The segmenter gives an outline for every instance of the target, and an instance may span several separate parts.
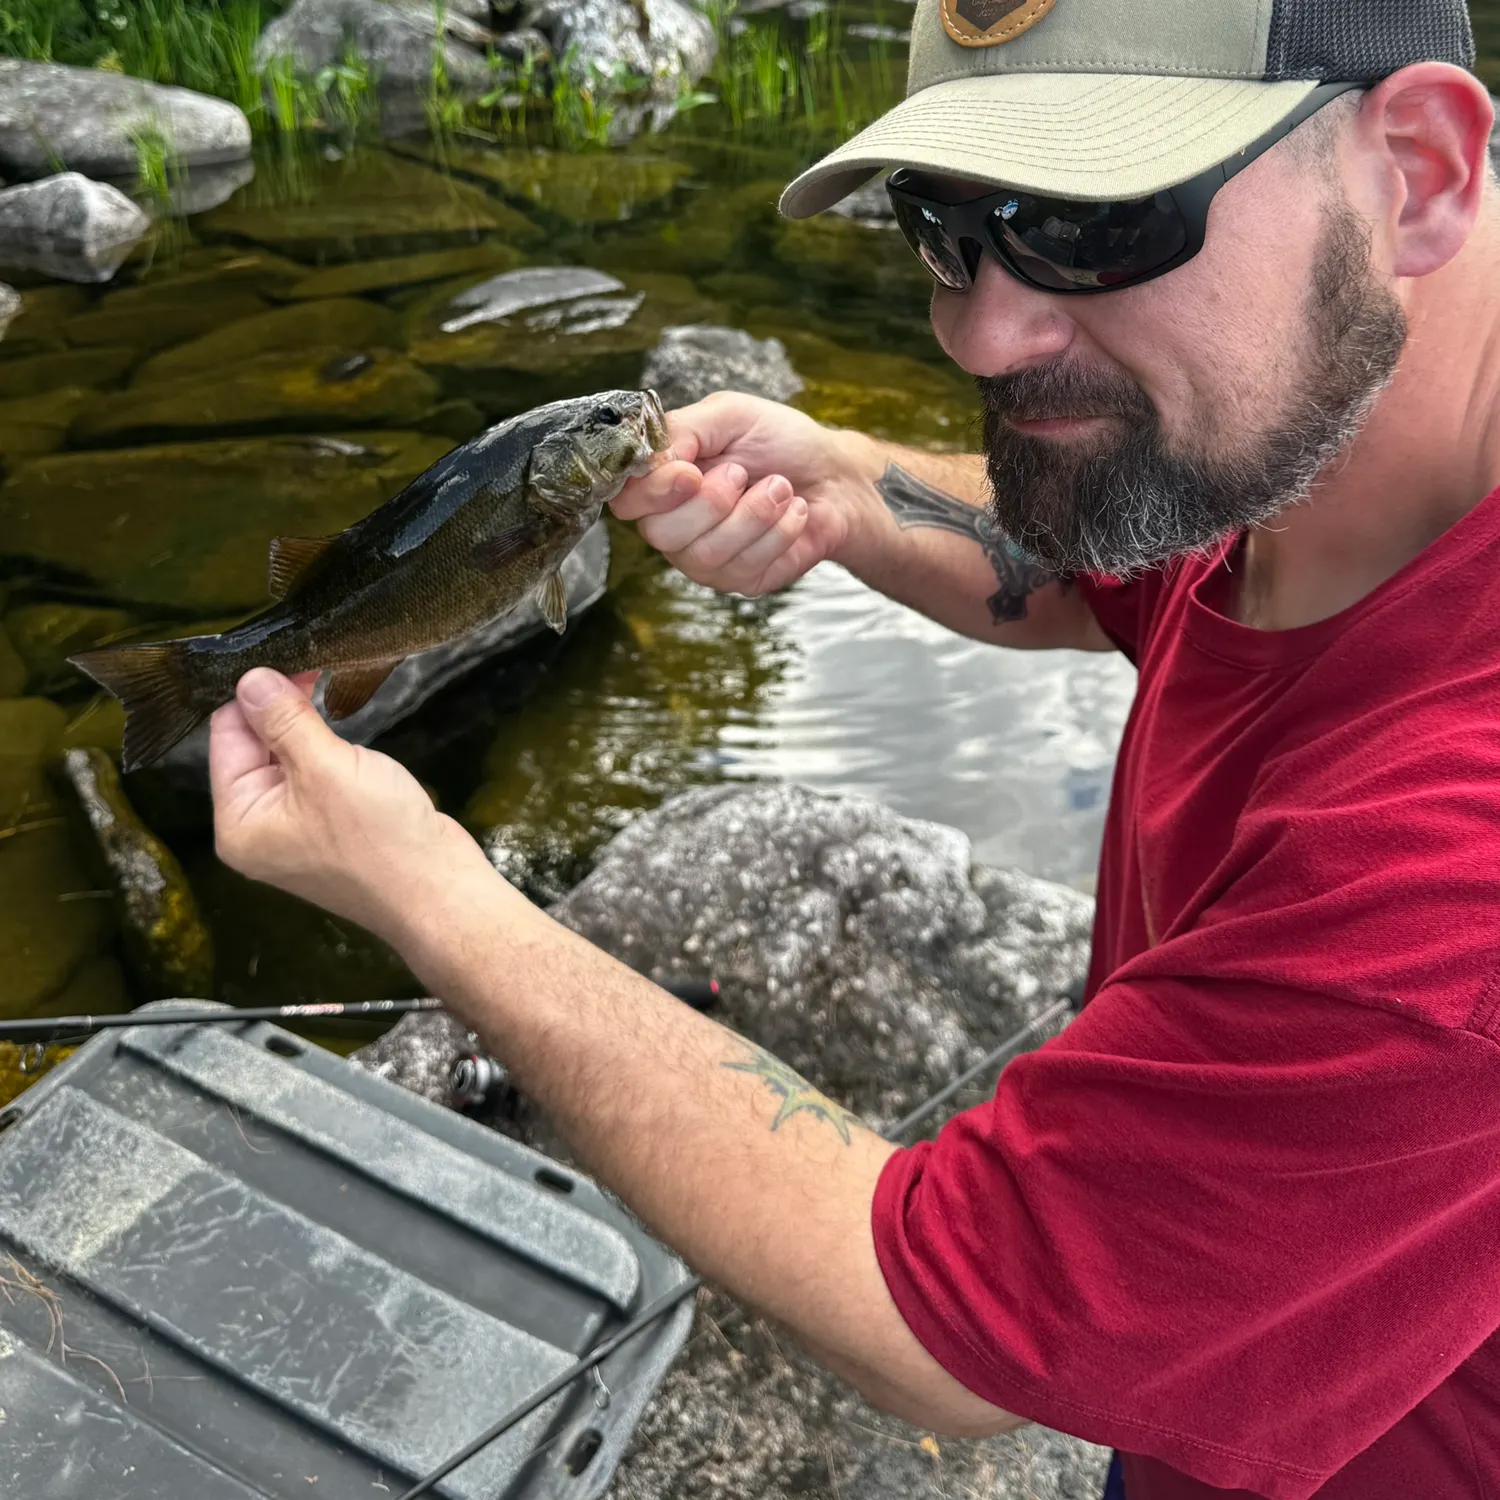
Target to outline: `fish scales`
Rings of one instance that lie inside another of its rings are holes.
[[[112,647],[74,657],[72,662],[120,699],[127,710],[123,763],[127,771],[151,763],[233,695],[241,675],[259,665],[287,673],[332,670],[324,705],[335,719],[356,711],[405,656],[446,643],[508,612],[535,592],[548,622],[561,631],[567,614],[559,567],[631,475],[644,473],[669,452],[663,413],[654,393],[616,391],[541,407],[498,425],[452,451],[370,515],[329,539],[278,539],[271,548],[272,605],[224,634]]]

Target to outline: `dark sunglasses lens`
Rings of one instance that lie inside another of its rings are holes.
[[[949,235],[936,208],[898,198],[893,194],[891,199],[897,221],[909,245],[939,284],[951,291],[964,292],[972,285],[969,271],[959,246]]]
[[[1188,246],[1187,224],[1169,192],[1145,199],[1113,203],[1085,203],[1038,198],[1019,193],[993,208],[987,222],[994,250],[1023,279],[1040,288],[1061,290],[1104,289],[1126,285],[1165,267]]]

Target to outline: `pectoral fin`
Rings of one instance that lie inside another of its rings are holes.
[[[399,660],[335,669],[325,691],[324,704],[330,720],[339,720],[349,717],[365,705],[399,663]]]
[[[500,532],[475,544],[469,555],[471,565],[483,571],[496,571],[524,554],[536,544],[536,532],[530,524],[522,524]]]
[[[278,537],[272,540],[269,549],[269,593],[272,600],[279,601],[285,597],[296,582],[336,538],[337,534],[320,537]]]
[[[536,599],[545,620],[559,635],[566,630],[568,606],[566,589],[560,572],[554,571],[537,588]]]

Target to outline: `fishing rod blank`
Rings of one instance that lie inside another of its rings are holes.
[[[657,1299],[615,1333],[516,1406],[490,1428],[401,1495],[397,1500],[420,1500],[459,1467],[502,1436],[572,1382],[599,1365],[626,1342],[672,1310],[703,1285],[702,1278],[691,1275]],[[883,1135],[892,1142],[929,1116],[968,1083],[1005,1058],[1030,1037],[1072,1008],[1070,999],[1060,999],[973,1066],[922,1103]]]

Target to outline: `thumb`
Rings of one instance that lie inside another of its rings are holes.
[[[238,703],[251,729],[264,746],[290,771],[306,766],[329,749],[329,741],[340,743],[313,707],[309,699],[293,682],[274,670],[262,667],[254,669],[241,678],[237,690]]]

